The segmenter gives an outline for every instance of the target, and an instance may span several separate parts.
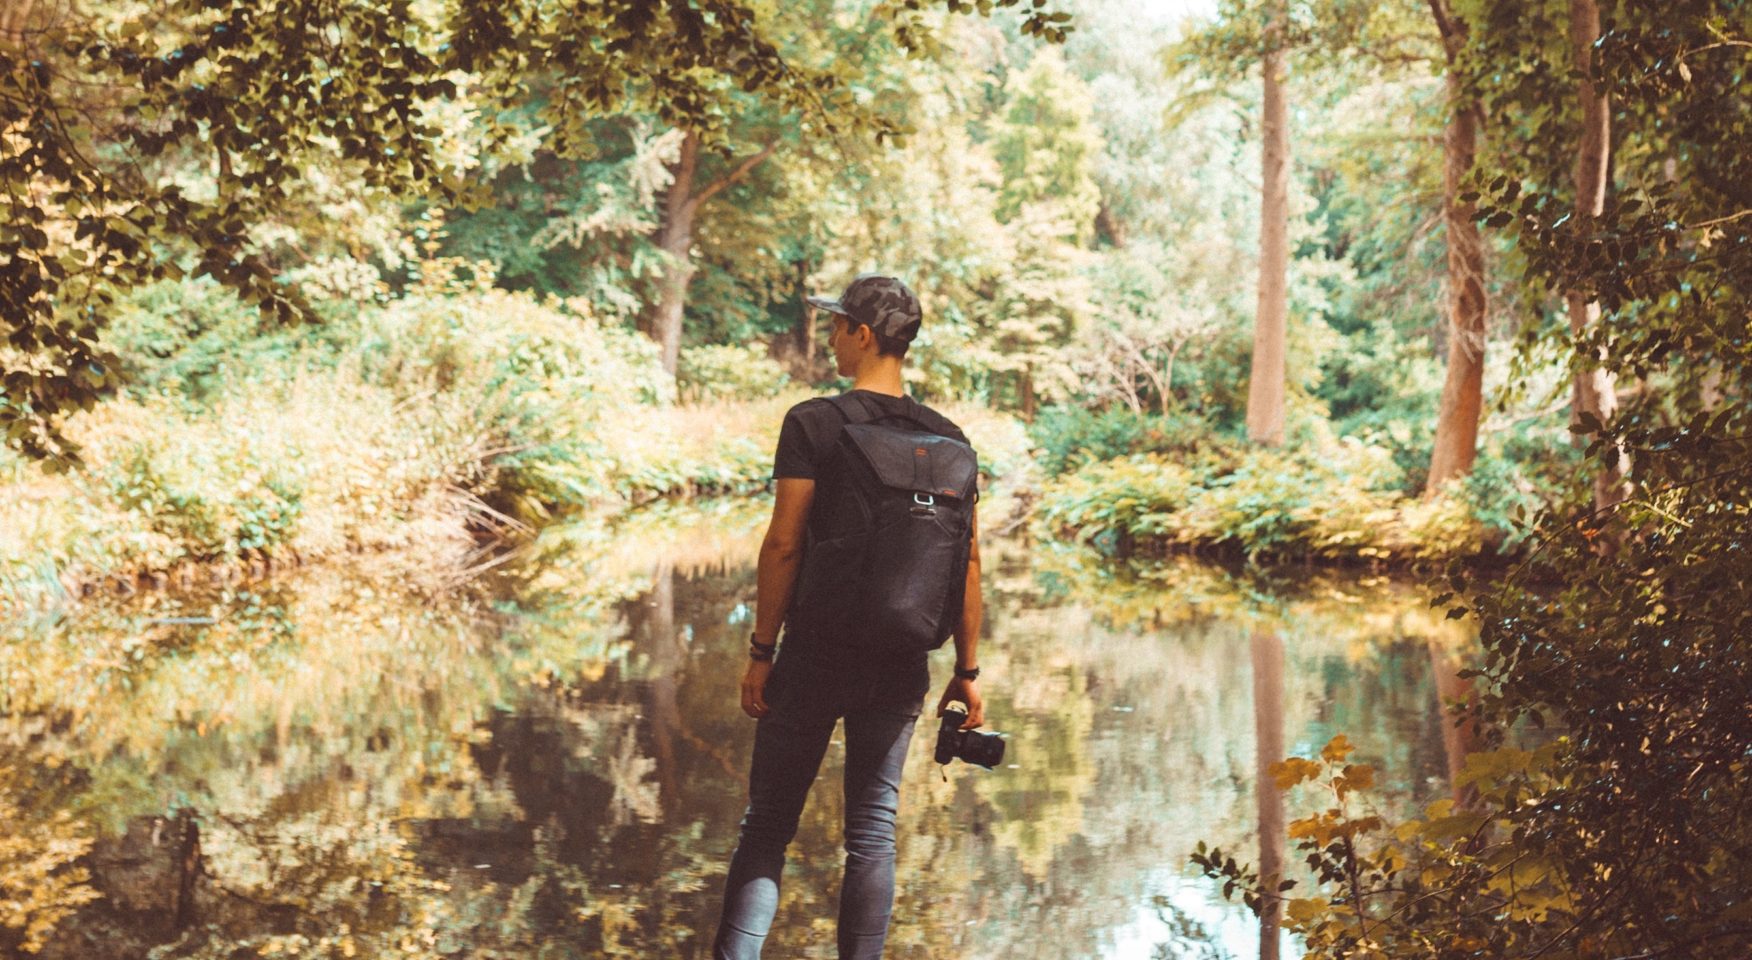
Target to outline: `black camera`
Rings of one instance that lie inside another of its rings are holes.
[[[946,765],[956,758],[991,770],[1003,761],[1007,741],[999,734],[983,734],[973,730],[963,731],[958,728],[966,721],[967,711],[960,703],[948,704],[941,719],[935,749],[935,762]]]

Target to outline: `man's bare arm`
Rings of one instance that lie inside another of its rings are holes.
[[[790,602],[803,551],[806,524],[815,486],[813,479],[781,478],[775,481],[774,511],[759,552],[755,638],[766,645],[775,642]]]
[[[977,649],[983,614],[983,596],[981,586],[981,569],[976,508],[970,519],[970,549],[961,617],[953,633],[957,668],[967,670],[978,667]],[[977,686],[977,681],[952,678],[940,699],[937,714],[941,716],[948,702],[959,701],[967,705],[968,715],[961,729],[972,729],[984,724],[983,700]]]
[[[983,597],[981,585],[981,571],[976,508],[970,519],[971,544],[965,583],[964,600],[959,623],[954,632],[957,668],[972,669],[978,666],[977,647],[983,614]]]
[[[774,644],[789,605],[802,556],[805,529],[814,490],[814,480],[781,477],[775,484],[774,512],[761,545],[758,562],[756,620],[753,639],[760,644]],[[749,660],[741,686],[741,706],[745,713],[757,719],[767,714],[769,708],[764,699],[765,684],[772,667],[771,660]]]

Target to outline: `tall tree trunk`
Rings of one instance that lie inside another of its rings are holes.
[[[1476,719],[1469,717],[1458,724],[1451,708],[1454,703],[1472,704],[1477,698],[1472,680],[1459,676],[1463,668],[1459,659],[1439,639],[1431,638],[1426,643],[1436,695],[1451,794],[1456,806],[1463,809],[1471,808],[1476,803],[1476,791],[1469,787],[1460,787],[1459,780],[1467,757],[1479,749],[1481,736]]]
[[[682,724],[678,697],[679,673],[685,653],[682,647],[676,619],[673,562],[661,561],[654,572],[653,588],[647,601],[650,607],[647,623],[647,654],[652,673],[647,690],[648,701],[647,708],[657,764],[661,802],[671,808],[678,803],[678,771],[675,741]]]
[[[691,129],[685,133],[677,160],[671,167],[673,179],[665,195],[663,218],[657,234],[657,245],[668,256],[659,290],[659,301],[649,323],[642,328],[659,343],[663,367],[672,377],[677,371],[687,293],[694,272],[690,254],[697,211],[715,194],[742,179],[775,151],[779,140],[773,138],[727,173],[696,191],[699,138]]]
[[[1260,960],[1278,960],[1280,953],[1282,902],[1276,896],[1286,857],[1287,841],[1283,792],[1277,786],[1269,768],[1284,758],[1284,725],[1285,655],[1282,638],[1270,630],[1255,629],[1250,644],[1256,741],[1256,795],[1259,851],[1258,872],[1260,887],[1267,895],[1260,909]]]
[[[1483,280],[1483,250],[1473,204],[1459,200],[1464,182],[1474,163],[1481,116],[1477,104],[1467,96],[1455,63],[1465,42],[1466,24],[1451,17],[1444,0],[1429,0],[1447,58],[1446,93],[1449,112],[1444,141],[1444,216],[1448,255],[1449,335],[1446,377],[1436,425],[1434,448],[1425,489],[1426,496],[1433,495],[1450,480],[1469,474],[1476,457],[1477,440],[1482,411],[1486,301]]]
[[[686,296],[693,272],[690,254],[693,228],[699,200],[693,195],[697,166],[699,141],[696,134],[689,130],[684,137],[678,158],[672,169],[673,179],[665,196],[663,216],[657,238],[657,245],[667,256],[659,291],[659,301],[648,332],[659,345],[662,366],[672,376],[677,372]]]
[[[1285,422],[1288,246],[1287,241],[1287,213],[1289,141],[1284,88],[1285,52],[1275,47],[1282,15],[1268,30],[1268,41],[1275,46],[1263,59],[1262,186],[1258,298],[1248,396],[1247,425],[1249,439],[1258,444],[1277,445],[1283,440]]]
[[[1602,214],[1608,182],[1610,115],[1607,95],[1596,88],[1591,75],[1592,46],[1601,33],[1597,0],[1569,0],[1569,31],[1573,64],[1580,73],[1579,93],[1582,107],[1582,127],[1574,171],[1577,200],[1577,217],[1581,230],[1590,231],[1593,220]],[[1615,415],[1617,404],[1613,374],[1598,365],[1600,355],[1584,358],[1577,372],[1572,395],[1572,422],[1578,422],[1583,414],[1591,414],[1604,424]],[[1621,449],[1614,465],[1602,468],[1593,480],[1595,509],[1604,509],[1624,499],[1624,480],[1629,469],[1628,454]],[[1580,337],[1599,323],[1599,306],[1584,289],[1572,289],[1565,292],[1572,335]]]
[[[1450,71],[1447,81],[1451,110],[1444,144],[1444,215],[1448,249],[1449,335],[1446,377],[1439,409],[1432,457],[1424,493],[1432,496],[1446,483],[1469,473],[1475,460],[1482,409],[1482,388],[1484,367],[1486,298],[1483,282],[1483,252],[1473,204],[1459,200],[1463,179],[1473,164],[1479,116],[1475,105],[1465,101],[1459,78]]]

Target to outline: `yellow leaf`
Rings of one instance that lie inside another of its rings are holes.
[[[1349,791],[1369,789],[1374,783],[1374,773],[1371,766],[1364,764],[1353,764],[1344,766],[1342,775],[1334,780],[1334,786],[1341,800]]]
[[[1318,776],[1321,768],[1312,761],[1302,758],[1292,757],[1270,765],[1268,769],[1277,787],[1281,790],[1286,790],[1300,783]]]
[[[1321,752],[1321,759],[1329,763],[1341,763],[1355,748],[1344,734],[1338,734],[1331,739]]]
[[[1325,900],[1305,898],[1296,898],[1288,900],[1285,906],[1285,913],[1292,922],[1303,923],[1315,919],[1329,905]]]

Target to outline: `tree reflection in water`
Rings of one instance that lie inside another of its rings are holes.
[[[0,766],[0,803],[23,846],[0,844],[0,890],[42,889],[36,915],[53,926],[42,956],[204,958],[266,953],[335,957],[701,957],[742,808],[752,729],[735,698],[754,591],[752,563],[765,513],[756,504],[651,514],[608,534],[583,529],[544,539],[539,555],[485,596],[436,598],[365,587],[340,575],[310,575],[250,594],[138,597],[0,644],[9,763]],[[990,725],[1013,736],[1016,767],[988,772],[960,765],[938,772],[924,723],[903,785],[894,958],[1256,957],[1277,938],[1183,867],[1198,839],[1238,849],[1282,833],[1283,798],[1254,787],[1267,756],[1308,753],[1342,730],[1380,770],[1392,804],[1420,804],[1446,792],[1449,757],[1431,673],[1434,650],[1458,651],[1467,639],[1429,615],[1418,590],[1347,576],[1305,578],[1292,588],[1190,563],[1116,573],[1019,539],[989,545],[987,670]],[[792,852],[772,955],[830,957],[840,863],[842,747],[831,748]],[[98,664],[83,655],[96,635],[139,637],[140,659]],[[166,627],[147,622],[190,613],[214,614],[217,623]],[[0,929],[0,952],[16,947],[20,932]]]
[[[1255,789],[1258,825],[1258,870],[1262,889],[1271,890],[1284,878],[1287,840],[1283,791],[1277,786],[1271,772],[1271,766],[1284,759],[1284,645],[1282,639],[1266,627],[1256,627],[1250,639],[1255,720]],[[1258,954],[1261,960],[1278,960],[1280,954],[1282,902],[1272,898],[1261,906]]]

